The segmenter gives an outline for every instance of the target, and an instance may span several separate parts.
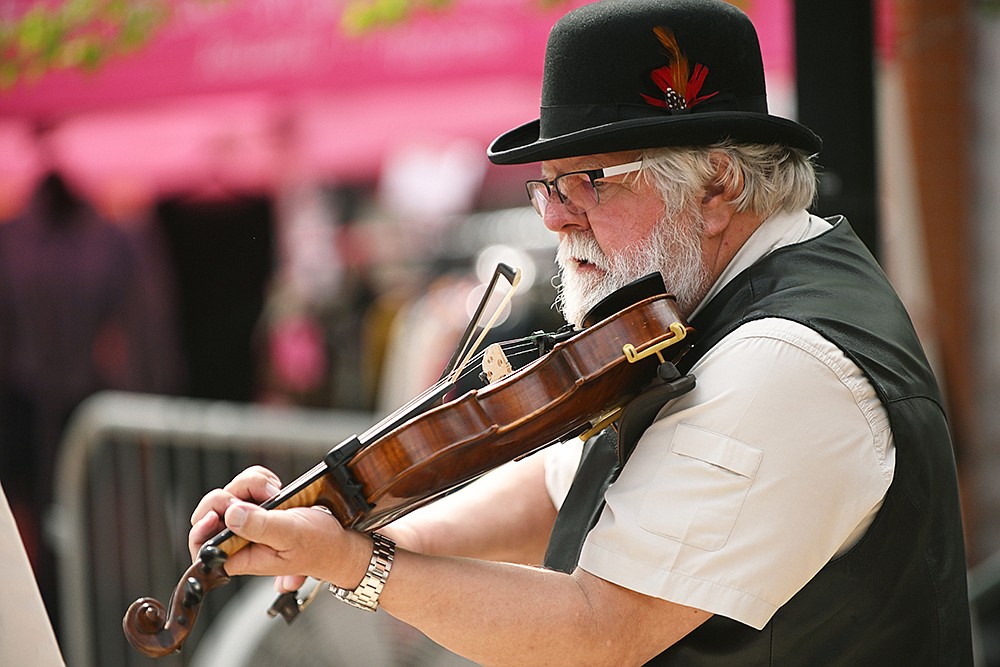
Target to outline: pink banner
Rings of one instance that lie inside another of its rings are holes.
[[[144,197],[216,183],[225,187],[258,189],[270,186],[291,169],[307,177],[330,180],[374,178],[391,147],[416,138],[438,141],[454,138],[472,139],[484,145],[502,130],[536,116],[544,46],[551,24],[565,11],[584,2],[572,0],[545,11],[538,0],[457,0],[447,11],[419,13],[404,24],[357,37],[346,36],[339,25],[342,3],[334,0],[177,0],[173,17],[139,53],[114,58],[94,74],[63,70],[0,93],[0,216],[16,206],[39,169],[39,156],[31,154],[31,124],[39,119],[55,126],[47,156],[82,187],[101,197]]]
[[[355,38],[344,35],[340,27],[341,0],[176,0],[173,17],[140,52],[114,58],[94,74],[63,70],[0,93],[0,218],[15,207],[41,167],[40,157],[32,151],[32,123],[39,119],[56,124],[48,156],[94,196],[114,199],[143,198],[210,185],[234,188],[267,188],[290,174],[331,181],[373,179],[389,154],[402,143],[474,140],[484,147],[498,133],[537,116],[544,45],[551,25],[561,14],[585,0],[568,0],[544,11],[541,0],[456,0],[445,12],[423,12],[404,24]],[[792,98],[791,0],[747,0],[739,3],[756,21],[763,46],[773,110],[788,114]]]
[[[184,96],[244,92],[296,95],[309,91],[347,93],[357,90],[488,77],[539,76],[545,39],[551,24],[564,10],[583,2],[566,2],[553,10],[543,11],[538,0],[458,0],[447,11],[420,12],[404,24],[357,37],[345,36],[340,26],[342,3],[329,0],[176,0],[172,18],[139,53],[113,57],[98,73],[55,72],[34,83],[21,83],[14,90],[0,92],[0,113],[48,117],[81,110],[117,108]]]

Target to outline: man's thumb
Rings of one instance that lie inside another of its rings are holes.
[[[244,503],[234,503],[228,507],[225,513],[225,524],[235,533],[248,539],[253,539],[249,532],[253,532],[254,526],[259,523],[252,515],[257,513],[260,508]]]

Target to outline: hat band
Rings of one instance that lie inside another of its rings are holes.
[[[549,139],[613,123],[650,118],[690,115],[716,111],[728,111],[749,112],[767,114],[766,95],[738,98],[731,95],[722,94],[704,102],[692,109],[665,110],[648,105],[636,104],[566,105],[542,105],[540,117],[539,139]]]

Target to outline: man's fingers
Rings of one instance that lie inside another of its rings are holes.
[[[221,519],[232,504],[242,501],[264,502],[279,492],[281,485],[280,479],[271,471],[260,466],[253,466],[240,473],[223,489],[216,489],[206,494],[197,505],[190,518],[192,527],[188,537],[188,544],[192,559],[196,559],[203,543],[226,527]]]
[[[227,492],[220,489],[216,489],[206,494],[200,501],[191,515],[190,520],[192,526],[196,525],[207,515],[213,513],[218,516],[222,516],[229,505],[237,499]]]
[[[304,584],[306,580],[306,576],[294,575],[275,576],[274,585],[275,592],[282,594],[287,592],[299,590]]]
[[[192,561],[196,560],[201,547],[207,540],[219,532],[225,527],[219,516],[215,511],[210,511],[195,522],[189,534],[188,543]]]
[[[330,540],[339,524],[327,511],[317,511],[313,508],[294,508],[287,510],[266,510],[256,505],[243,502],[235,502],[226,509],[224,517],[226,526],[235,534],[248,540],[252,544],[230,555],[225,568],[231,574],[278,575],[302,575],[310,573],[317,563],[322,560],[321,554],[330,553]]]
[[[279,492],[281,487],[281,482],[276,474],[261,466],[252,466],[237,475],[223,490],[242,500],[253,500],[259,504],[269,499]]]
[[[330,521],[330,514],[325,511],[319,512],[312,508],[293,508],[289,510],[266,510],[257,505],[237,501],[228,506],[224,513],[225,524],[233,533],[254,543],[267,545],[279,553],[302,545],[305,531],[316,530],[318,516]]]
[[[288,518],[285,512],[280,511],[270,512],[257,506],[242,502],[235,502],[225,510],[225,524],[236,534],[254,543],[266,545],[278,551],[288,549],[287,538],[290,531],[282,529]]]
[[[261,504],[279,492],[281,485],[280,479],[272,472],[260,466],[253,466],[240,473],[228,484],[222,489],[216,489],[206,494],[198,504],[192,514],[190,519],[192,526],[199,522],[207,513],[214,512],[221,517],[229,505],[238,500],[251,501]]]

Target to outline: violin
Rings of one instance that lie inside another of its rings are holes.
[[[529,455],[553,443],[598,433],[614,421],[623,406],[671,364],[663,354],[670,347],[674,361],[690,347],[690,327],[686,325],[672,296],[666,294],[658,274],[628,286],[597,305],[578,332],[570,329],[492,345],[481,354],[485,385],[448,399],[461,373],[452,373],[413,401],[366,431],[335,446],[317,465],[261,505],[268,510],[321,505],[329,510],[344,527],[366,532],[374,530],[470,482],[498,466]],[[178,650],[192,629],[205,594],[229,581],[224,565],[228,557],[249,544],[246,540],[225,529],[203,545],[196,560],[181,578],[168,603],[169,609],[153,598],[139,598],[127,609],[122,626],[129,643],[149,657],[159,657]],[[282,615],[289,622],[305,607],[293,591],[280,596],[268,613]],[[448,367],[472,356],[460,347]],[[509,267],[499,267],[497,272],[508,276]],[[621,300],[632,302],[619,309]],[[472,323],[481,316],[482,304]]]

